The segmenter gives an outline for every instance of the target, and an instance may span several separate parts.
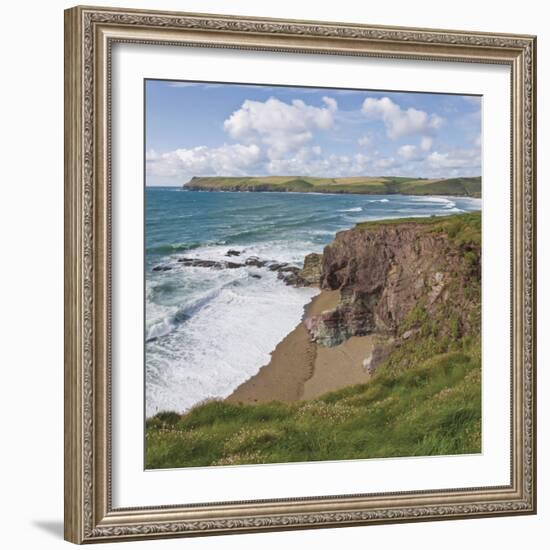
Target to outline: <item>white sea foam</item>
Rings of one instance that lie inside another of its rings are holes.
[[[245,285],[237,276],[233,285],[225,284],[217,294],[206,301],[185,322],[171,326],[171,330],[162,337],[147,344],[148,350],[146,396],[146,413],[149,417],[162,410],[185,411],[199,402],[213,398],[226,398],[240,384],[258,372],[261,366],[269,362],[271,352],[275,347],[301,319],[304,306],[319,290],[306,288],[295,288],[281,284],[275,273],[265,270],[251,270],[260,275],[261,279],[248,278]],[[216,271],[202,270],[220,274],[230,271],[244,271],[247,277],[246,270],[228,270]]]
[[[146,341],[150,341],[165,336],[171,332],[215,298],[222,292],[224,288],[232,283],[224,283],[208,291],[202,293],[186,303],[186,305],[179,308],[172,306],[165,308],[160,317],[154,322],[150,323],[146,333]],[[192,269],[202,269],[200,268],[189,268]],[[153,311],[155,305],[153,303]]]
[[[360,207],[353,207],[353,208],[337,210],[340,212],[358,212],[362,211],[362,208]]]
[[[328,230],[313,230],[309,232],[309,234],[315,236],[334,236],[334,231]]]
[[[385,199],[372,199],[367,202],[374,203],[385,203],[389,202],[389,199],[383,198]]]
[[[412,197],[411,200],[417,203],[432,204],[439,204],[442,208],[451,209],[455,207],[456,203],[452,199],[444,197],[432,196],[428,196],[426,197]]]
[[[466,197],[461,197],[456,199],[459,205],[467,211],[477,210],[481,210],[482,206],[482,198]]]
[[[466,211],[459,208],[454,207],[450,206],[452,207],[446,207],[444,208],[448,211],[445,213],[463,213]]]
[[[449,201],[449,199],[444,197],[438,196],[413,196],[415,197],[411,197],[408,199],[414,202],[433,203],[444,203]]]
[[[287,286],[278,279],[276,272],[250,266],[234,269],[214,269],[184,266],[176,260],[182,256],[219,261],[226,260],[242,263],[250,256],[301,266],[305,255],[313,251],[320,251],[321,246],[309,240],[298,241],[277,240],[230,247],[240,255],[227,258],[228,245],[215,245],[202,247],[172,256],[166,263],[172,266],[172,270],[155,274],[155,282],[148,281],[146,286],[147,314],[146,416],[151,416],[162,410],[172,410],[184,412],[196,404],[209,399],[226,397],[240,384],[258,372],[261,367],[269,362],[270,354],[276,346],[300,321],[305,306],[319,290]]]

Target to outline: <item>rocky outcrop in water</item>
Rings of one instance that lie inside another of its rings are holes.
[[[223,261],[209,260],[193,258],[180,258],[176,261],[184,266],[199,267],[211,268],[218,269],[234,269],[244,267],[244,264],[230,261]]]
[[[361,336],[374,333],[407,339],[426,322],[441,322],[441,335],[456,337],[468,330],[472,320],[479,317],[479,290],[481,271],[481,246],[474,241],[456,239],[442,222],[418,223],[408,221],[400,223],[365,224],[365,228],[358,228],[338,233],[333,242],[324,249],[321,268],[320,288],[330,290],[340,290],[340,302],[336,308],[305,319],[306,328],[317,343],[326,346],[336,346],[352,336]]]
[[[177,265],[188,267],[208,268],[217,270],[224,269],[236,269],[246,267],[264,268],[277,273],[277,277],[287,285],[299,287],[308,286],[313,284],[318,285],[320,280],[320,255],[314,254],[310,254],[306,259],[304,270],[284,262],[277,262],[270,260],[261,259],[256,256],[250,256],[246,258],[244,262],[237,262],[226,260],[213,260],[197,258],[184,257],[180,257],[175,260]],[[158,272],[170,271],[176,266],[169,264],[159,264],[152,268],[153,271]],[[231,249],[224,255],[230,257],[241,256],[242,252]],[[254,278],[262,278],[257,274],[250,274]]]

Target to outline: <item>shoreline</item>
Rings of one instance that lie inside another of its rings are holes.
[[[343,388],[351,385],[365,383],[371,376],[363,367],[363,361],[369,358],[372,352],[374,336],[351,337],[343,343],[331,348],[322,346],[312,341],[304,323],[306,317],[319,314],[327,310],[335,308],[339,301],[339,291],[321,290],[304,308],[304,315],[300,322],[276,347],[271,354],[271,360],[253,376],[239,386],[225,400],[229,402],[250,404],[274,401],[291,402],[314,399],[325,393]]]

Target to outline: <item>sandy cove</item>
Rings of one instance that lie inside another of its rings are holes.
[[[301,323],[280,342],[272,353],[270,362],[261,368],[259,372],[236,389],[226,400],[233,402],[252,403],[275,401],[289,402],[315,398],[325,393],[368,381],[370,374],[362,367],[364,359],[371,355],[373,347],[373,336],[355,336],[334,347],[324,347],[313,342],[302,321]],[[322,290],[305,308],[304,317],[318,315],[327,310],[335,308],[339,300],[339,290],[332,291]]]

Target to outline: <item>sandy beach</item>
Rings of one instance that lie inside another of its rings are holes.
[[[233,402],[251,403],[275,401],[290,402],[305,399],[312,399],[321,395],[347,386],[366,382],[370,376],[362,366],[364,359],[371,355],[373,344],[373,336],[353,337],[338,346],[327,348],[312,342],[303,322],[302,322],[277,345],[268,364],[262,367],[258,373],[236,389],[226,400]],[[305,307],[305,316],[316,315],[335,307],[339,299],[339,291],[322,291]]]

